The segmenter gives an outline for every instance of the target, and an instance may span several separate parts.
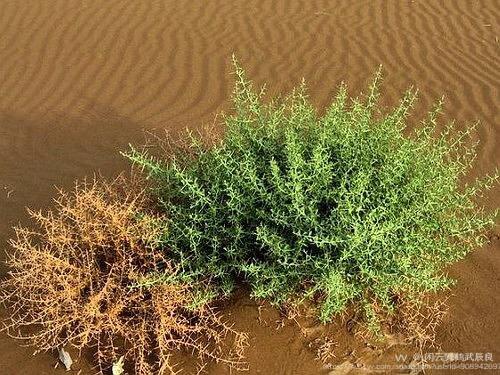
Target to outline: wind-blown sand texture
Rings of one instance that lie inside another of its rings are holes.
[[[175,132],[187,126],[194,127],[211,122],[216,113],[227,108],[232,85],[230,56],[234,51],[252,79],[259,83],[268,82],[271,93],[284,93],[305,77],[313,100],[318,106],[326,106],[341,80],[348,82],[352,94],[363,88],[381,63],[385,74],[383,104],[393,104],[410,84],[420,88],[420,101],[415,113],[421,114],[444,93],[446,118],[455,118],[460,129],[479,119],[478,136],[481,142],[475,175],[494,170],[500,162],[500,83],[499,36],[500,2],[493,0],[469,1],[463,0],[423,1],[393,0],[206,0],[129,0],[1,0],[0,5],[0,239],[3,249],[13,224],[26,219],[24,206],[46,207],[55,191],[54,186],[70,187],[73,179],[99,171],[112,176],[128,165],[117,153],[131,142],[141,142],[143,129],[168,129]],[[500,363],[500,326],[498,311],[500,304],[500,242],[494,233],[492,243],[452,269],[459,282],[450,301],[451,313],[439,331],[438,341],[447,352],[493,352],[493,358]],[[248,352],[251,374],[309,374],[328,373],[314,358],[298,328],[290,325],[276,332],[272,319],[269,327],[258,326],[256,306],[243,299],[232,307],[232,318],[239,321],[239,328],[250,330],[252,346]],[[1,334],[0,339],[0,373],[13,375],[64,373],[63,369],[52,370],[56,358],[50,354],[31,356],[32,350]],[[500,204],[498,190],[488,200],[492,208]],[[87,362],[81,360],[82,375],[91,373]],[[213,366],[208,373],[225,374],[226,369]],[[387,353],[376,361],[386,363],[390,357]]]

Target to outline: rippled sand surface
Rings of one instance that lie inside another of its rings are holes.
[[[3,249],[13,224],[26,219],[24,206],[47,207],[55,191],[54,186],[70,187],[73,179],[98,172],[110,176],[128,167],[117,151],[142,140],[143,131],[168,129],[175,133],[187,126],[194,128],[212,121],[217,112],[228,108],[232,84],[230,56],[234,52],[256,83],[268,82],[271,93],[285,92],[305,77],[313,100],[321,108],[327,104],[341,81],[346,81],[353,93],[364,88],[375,70],[381,63],[385,74],[383,104],[394,104],[408,86],[415,85],[420,89],[420,101],[414,113],[420,115],[443,94],[446,99],[446,119],[456,119],[460,129],[479,119],[478,137],[481,142],[474,175],[493,170],[500,162],[500,89],[499,36],[500,3],[494,0],[469,1],[295,0],[156,0],[127,1],[106,0],[1,0],[0,5],[0,239]],[[493,352],[500,363],[500,323],[498,317],[500,278],[500,247],[498,239],[493,233],[491,243],[451,270],[460,280],[451,300],[451,315],[440,329],[438,340],[447,352]],[[243,298],[230,309],[242,328],[250,331],[252,347],[249,351],[250,374],[314,374],[327,372],[315,361],[299,328],[290,326],[282,330],[257,325],[257,308]],[[0,373],[13,375],[63,373],[63,369],[52,370],[55,360],[51,354],[32,355],[3,333],[0,337]],[[487,199],[491,207],[499,206],[500,200],[498,192]],[[213,366],[208,372],[223,375],[227,370]],[[81,361],[82,375],[90,374],[88,363]]]

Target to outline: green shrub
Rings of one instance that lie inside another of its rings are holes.
[[[318,304],[321,321],[327,321],[335,314],[343,311],[348,303],[357,302],[369,307],[373,301],[388,311],[392,311],[397,295],[416,299],[422,293],[446,288],[451,282],[443,272],[445,266],[462,258],[473,248],[484,242],[484,229],[493,224],[494,214],[489,214],[477,205],[476,198],[496,183],[498,175],[488,176],[468,185],[461,184],[461,178],[472,166],[475,145],[467,145],[472,128],[460,133],[449,126],[439,133],[435,130],[440,105],[412,134],[404,135],[406,119],[416,97],[416,91],[409,90],[395,109],[383,114],[377,107],[379,73],[375,78],[366,97],[350,99],[343,85],[332,103],[321,116],[307,100],[304,83],[287,98],[264,102],[264,89],[256,93],[237,63],[234,96],[234,113],[224,117],[225,133],[218,143],[207,145],[201,136],[189,135],[189,144],[164,160],[133,149],[127,156],[137,165],[143,168],[155,182],[157,195],[169,218],[169,232],[163,240],[186,273],[201,277],[209,277],[218,284],[223,292],[230,292],[238,280],[244,279],[251,287],[253,296],[281,303],[298,299],[308,299]]]

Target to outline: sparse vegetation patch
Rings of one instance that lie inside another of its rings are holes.
[[[72,193],[61,193],[57,199],[55,210],[46,213],[29,211],[37,223],[38,229],[17,228],[8,263],[11,268],[10,277],[2,284],[3,300],[8,303],[13,312],[8,322],[10,333],[28,341],[40,350],[63,348],[68,345],[81,349],[95,346],[100,372],[107,369],[122,356],[134,369],[136,374],[174,374],[179,370],[171,354],[180,350],[195,354],[202,363],[207,360],[222,361],[233,367],[241,366],[241,351],[245,343],[245,335],[232,329],[209,304],[212,295],[205,283],[188,281],[168,258],[168,250],[158,250],[158,239],[164,235],[166,220],[151,211],[147,195],[130,181],[120,178],[112,183],[98,182],[78,184]],[[162,282],[151,285],[160,275]]]
[[[201,365],[210,360],[223,362],[234,368],[242,368],[246,335],[233,329],[214,309],[213,302],[227,296],[240,284],[248,283],[253,297],[268,300],[294,314],[311,308],[322,323],[347,310],[348,305],[359,307],[364,325],[372,336],[382,328],[403,333],[421,348],[434,340],[435,329],[443,315],[443,303],[427,298],[435,292],[447,288],[452,282],[444,269],[484,243],[486,230],[495,223],[496,212],[488,213],[477,203],[484,192],[498,183],[498,172],[464,185],[463,178],[472,167],[476,145],[471,140],[472,126],[461,132],[450,125],[438,132],[439,104],[413,132],[405,127],[417,93],[410,89],[395,108],[385,112],[377,105],[380,72],[376,76],[365,95],[351,99],[343,85],[327,109],[320,114],[308,100],[304,83],[285,98],[264,100],[265,90],[256,91],[236,62],[236,83],[233,97],[234,112],[223,116],[225,130],[220,138],[188,133],[186,142],[168,149],[162,156],[153,156],[150,152],[133,149],[126,156],[148,176],[149,186],[121,177],[111,183],[101,182],[81,183],[70,193],[60,192],[54,211],[29,213],[37,224],[32,228],[17,227],[8,261],[11,276],[2,283],[1,298],[12,310],[6,325],[12,335],[28,340],[40,350],[62,349],[66,346],[95,347],[100,373],[114,366],[133,365],[136,374],[173,374],[178,370],[174,352],[183,351],[196,355]],[[320,359],[330,361],[335,344],[332,340],[317,343]]]

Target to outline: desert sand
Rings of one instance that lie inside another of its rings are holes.
[[[445,95],[445,120],[456,119],[458,128],[463,129],[478,119],[479,154],[472,177],[494,170],[500,163],[500,25],[500,2],[493,0],[470,1],[464,0],[393,0],[213,0],[205,1],[179,0],[104,1],[94,0],[1,0],[0,5],[0,244],[4,250],[14,224],[27,221],[25,207],[48,207],[57,187],[69,188],[74,179],[95,173],[114,175],[127,167],[127,162],[117,153],[131,143],[142,143],[144,130],[157,132],[167,129],[174,134],[187,127],[194,128],[213,121],[216,113],[228,109],[232,85],[231,56],[234,52],[251,78],[258,84],[267,82],[271,93],[284,93],[306,78],[312,100],[321,108],[331,99],[341,81],[346,81],[352,94],[362,90],[381,63],[384,73],[383,104],[393,105],[408,86],[413,85],[420,89],[420,100],[415,110],[414,123],[440,96]],[[492,352],[495,361],[500,363],[500,323],[498,311],[500,304],[500,243],[497,230],[491,236],[491,243],[451,269],[459,284],[450,292],[450,313],[439,330],[437,340],[446,352]],[[243,297],[227,308],[240,328],[250,332],[251,347],[248,351],[249,374],[321,374],[330,372],[317,362],[299,328],[291,323],[276,331],[277,314],[271,310],[263,313],[268,325],[257,325],[258,307]],[[51,352],[32,356],[33,349],[24,347],[4,333],[0,335],[0,373],[12,375],[65,373],[63,368],[53,369],[56,358]],[[376,363],[395,362],[393,349],[372,359]],[[499,207],[498,189],[486,199],[488,207]],[[77,364],[83,375],[92,373],[89,362],[84,359]],[[211,374],[226,374],[229,370],[214,365],[207,370]]]

